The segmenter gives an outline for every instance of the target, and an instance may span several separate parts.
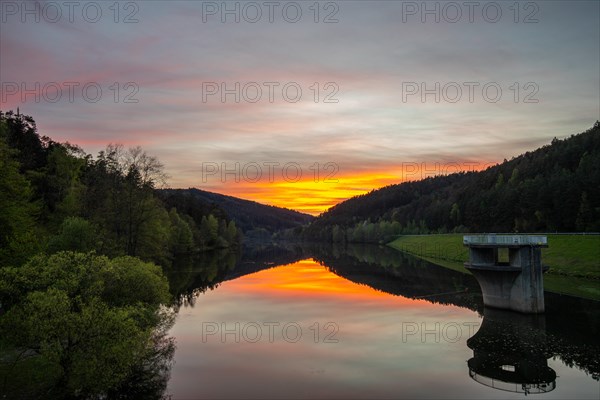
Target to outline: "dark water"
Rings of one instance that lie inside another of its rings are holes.
[[[385,247],[352,246],[347,248],[317,247],[309,248],[269,247],[245,249],[242,255],[218,253],[195,260],[184,260],[170,272],[171,285],[181,304],[176,322],[170,332],[176,339],[177,347],[166,394],[175,399],[224,398],[520,398],[530,395],[546,399],[581,398],[600,399],[600,348],[597,342],[600,331],[600,303],[546,293],[546,314],[539,316],[529,316],[484,308],[477,282],[471,276],[435,266]]]

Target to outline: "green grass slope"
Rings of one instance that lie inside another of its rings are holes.
[[[542,261],[551,268],[544,276],[544,282],[545,290],[598,300],[600,300],[600,235],[547,235],[549,247],[542,250]],[[394,248],[409,253],[438,265],[465,273],[469,273],[464,267],[463,263],[468,260],[468,249],[462,245],[462,234],[449,234],[447,235],[413,235],[401,236],[388,245]]]

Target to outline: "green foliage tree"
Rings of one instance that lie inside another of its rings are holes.
[[[227,225],[226,239],[228,243],[232,245],[237,244],[239,240],[239,233],[235,223],[232,219]]]
[[[332,229],[332,239],[334,243],[343,243],[345,239],[343,228],[341,228],[337,225],[334,225]]]
[[[152,347],[155,327],[166,323],[170,316],[161,313],[159,305],[169,301],[168,284],[159,267],[130,257],[122,257],[111,260],[103,256],[69,252],[61,252],[50,256],[36,256],[20,268],[5,268],[0,271],[0,301],[7,311],[0,321],[0,332],[5,343],[42,360],[57,372],[51,392],[58,397],[69,396],[88,397],[99,396],[118,385],[131,374],[132,369],[155,351]]]
[[[171,230],[171,224],[169,214],[157,198],[149,197],[148,214],[146,220],[139,228],[136,250],[137,256],[145,260],[153,261],[162,265],[168,265],[173,255],[170,248]]]
[[[20,172],[24,173],[30,171],[41,169],[46,163],[46,150],[43,145],[50,140],[46,137],[42,138],[38,135],[36,124],[32,117],[9,111],[3,114],[0,110],[0,118],[3,122],[6,140],[10,147],[16,150],[16,160],[20,166]]]
[[[189,253],[193,248],[193,235],[192,230],[187,222],[179,216],[175,208],[172,208],[169,212],[171,226],[170,247],[171,252],[174,254]]]
[[[460,209],[457,203],[453,203],[450,213],[450,218],[455,227],[456,226],[460,225],[460,221],[461,217],[460,213]]]
[[[581,196],[581,199],[578,213],[576,223],[578,230],[583,231],[591,231],[594,226],[594,218],[593,211],[586,192],[584,191]]]
[[[0,240],[0,265],[19,264],[25,261],[28,256],[32,255],[36,248],[34,217],[39,211],[38,205],[31,202],[32,192],[29,182],[20,171],[20,164],[17,160],[17,151],[10,148],[7,142],[8,135],[6,121],[0,118]]]
[[[94,228],[90,222],[80,217],[66,217],[61,226],[59,233],[50,239],[48,245],[48,250],[50,253],[54,253],[67,250],[80,252],[88,252],[94,250],[98,239]]]
[[[86,179],[87,187],[84,203],[84,212],[91,217],[103,228],[104,232],[111,242],[108,253],[135,255],[139,254],[139,249],[144,246],[144,232],[148,232],[147,225],[152,223],[154,219],[163,215],[156,209],[162,208],[155,196],[153,191],[156,186],[164,184],[166,177],[164,173],[162,164],[154,157],[147,155],[139,146],[125,150],[122,145],[111,145],[99,154],[98,158],[86,171]]]
[[[219,223],[216,217],[211,214],[207,216],[202,217],[200,229],[202,235],[205,239],[208,246],[213,246],[217,243]]]

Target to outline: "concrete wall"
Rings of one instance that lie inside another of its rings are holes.
[[[482,292],[485,306],[508,309],[525,313],[540,313],[545,311],[541,257],[541,248],[534,246],[509,247],[509,265],[499,265],[497,258],[498,246],[470,246],[470,262],[465,265],[473,274],[479,282]]]

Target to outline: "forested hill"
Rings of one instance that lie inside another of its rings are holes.
[[[120,145],[110,144],[95,157],[73,144],[57,142],[39,133],[35,121],[32,117],[10,111],[0,111],[0,265],[20,265],[39,252],[53,253],[65,250],[85,252],[92,251],[112,257],[129,255],[168,266],[178,254],[239,246],[242,237],[271,238],[272,234],[280,230],[298,227],[311,221],[314,217],[294,211],[195,189],[177,190],[160,190],[165,186],[167,177],[161,162],[138,146],[127,149]]]
[[[162,191],[165,199],[173,198],[177,198],[176,203],[180,204],[185,203],[184,199],[189,196],[206,204],[212,204],[224,210],[228,217],[234,220],[236,224],[244,233],[269,235],[280,230],[294,228],[311,222],[314,218],[310,215],[284,208],[266,205],[252,201],[239,198],[206,191],[201,190],[194,188],[188,189],[167,189]]]
[[[57,142],[38,132],[34,118],[18,113],[0,111],[0,265],[20,265],[33,256],[42,252],[50,254],[66,250],[82,252],[94,251],[99,254],[115,257],[124,255],[133,256],[166,266],[179,254],[240,246],[241,232],[233,220],[218,205],[197,200],[183,203],[161,200],[158,189],[166,183],[163,163],[139,147],[125,148],[121,145],[110,144],[95,157],[73,144]]]
[[[352,198],[333,207],[319,217],[304,233],[306,237],[337,241],[357,241],[384,240],[386,236],[405,233],[454,232],[468,231],[475,232],[600,231],[600,121],[588,130],[561,140],[555,139],[549,144],[482,171],[461,173],[392,185]]]

